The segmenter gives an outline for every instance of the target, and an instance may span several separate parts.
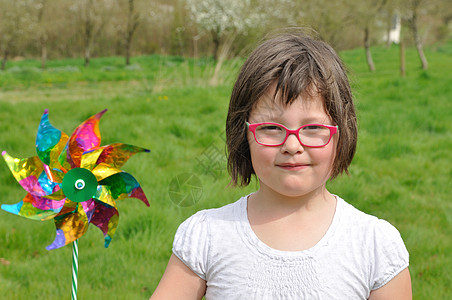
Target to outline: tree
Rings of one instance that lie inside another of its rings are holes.
[[[219,48],[229,35],[229,43],[233,41],[230,37],[241,33],[245,34],[250,28],[254,28],[260,25],[264,19],[259,10],[261,8],[257,5],[253,6],[252,0],[230,0],[226,1],[220,0],[186,0],[190,18],[192,22],[199,26],[200,30],[211,34],[213,45],[213,58],[218,61]],[[226,45],[228,48],[230,45]]]
[[[73,2],[70,8],[75,13],[79,26],[83,42],[84,52],[84,63],[85,67],[89,66],[91,55],[91,51],[94,41],[102,31],[106,24],[113,4],[110,0],[78,0]]]
[[[349,0],[337,0],[333,1],[327,0],[308,0],[304,1],[298,1],[300,15],[298,23],[304,25],[314,28],[323,40],[327,42],[337,49],[339,48],[343,48],[345,29],[353,24],[354,20],[351,16],[352,11]]]
[[[428,68],[428,63],[424,53],[423,48],[422,41],[420,36],[418,26],[419,26],[418,22],[419,14],[420,7],[421,9],[422,0],[412,0],[411,3],[411,15],[409,19],[409,22],[410,28],[412,32],[418,54],[421,61],[422,67],[425,70],[429,69]]]
[[[9,56],[13,55],[16,50],[20,48],[20,43],[24,43],[33,24],[30,11],[34,0],[19,0],[15,1],[1,0],[0,3],[0,48],[2,56],[1,70],[4,70]]]
[[[123,45],[126,65],[130,65],[131,49],[133,37],[141,21],[141,10],[137,8],[137,1],[133,0],[122,0],[118,2],[118,6],[120,17],[118,21],[122,23],[117,25],[118,31],[121,41],[119,42]]]
[[[44,69],[46,68],[47,54],[47,43],[48,37],[46,28],[44,24],[45,19],[44,16],[47,6],[47,0],[39,0],[36,6],[37,12],[36,28],[37,26],[36,34],[39,47],[41,50],[41,68]]]
[[[401,3],[402,8],[405,13],[409,28],[412,34],[417,52],[419,57],[421,61],[422,69],[427,70],[428,68],[428,62],[424,54],[422,41],[419,30],[419,19],[421,15],[421,12],[426,12],[428,7],[431,2],[424,0],[402,0]]]
[[[386,0],[369,0],[367,1],[359,1],[351,3],[352,17],[364,33],[363,44],[365,51],[366,59],[368,67],[371,72],[375,72],[375,66],[374,64],[370,47],[371,43],[371,31],[375,26],[377,19],[380,15],[387,2]]]

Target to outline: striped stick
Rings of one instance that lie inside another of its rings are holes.
[[[72,293],[71,300],[77,300],[77,284],[78,264],[78,240],[75,240],[73,243],[72,251],[73,249],[72,256]]]

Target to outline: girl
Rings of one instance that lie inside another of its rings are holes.
[[[201,211],[188,219],[179,228],[174,239],[173,252],[163,277],[151,299],[221,299],[411,299],[411,283],[408,268],[408,253],[398,231],[387,222],[361,212],[326,189],[326,181],[347,171],[355,152],[357,137],[356,117],[349,84],[343,64],[332,48],[323,42],[298,33],[286,33],[265,41],[252,53],[243,66],[233,89],[226,124],[226,133],[228,152],[228,167],[234,184],[247,186],[254,174],[260,183],[257,191],[221,208]]]

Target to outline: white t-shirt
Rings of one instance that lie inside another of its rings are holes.
[[[247,197],[243,197],[236,202],[220,208],[200,211],[181,224],[175,236],[173,247],[173,253],[196,274],[207,282],[206,300],[255,299],[261,300],[272,299],[368,299],[371,290],[377,289],[383,286],[409,265],[409,256],[407,250],[397,229],[385,221],[363,213],[337,196],[336,211],[331,225],[324,237],[312,248],[302,251],[282,251],[271,248],[258,239],[251,228],[247,215]]]

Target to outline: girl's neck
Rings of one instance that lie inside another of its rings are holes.
[[[250,201],[254,202],[262,210],[276,213],[277,212],[284,213],[309,212],[322,210],[326,207],[336,204],[336,199],[324,186],[308,194],[293,196],[280,194],[269,188],[262,187],[256,192],[249,197],[251,197]]]
[[[258,238],[264,243],[274,249],[288,251],[299,251],[308,249],[317,244],[326,233],[332,222],[336,209],[336,198],[324,188],[320,191],[311,195],[305,195],[297,197],[291,197],[270,191],[261,188],[249,197],[247,205],[248,220],[252,229]]]

